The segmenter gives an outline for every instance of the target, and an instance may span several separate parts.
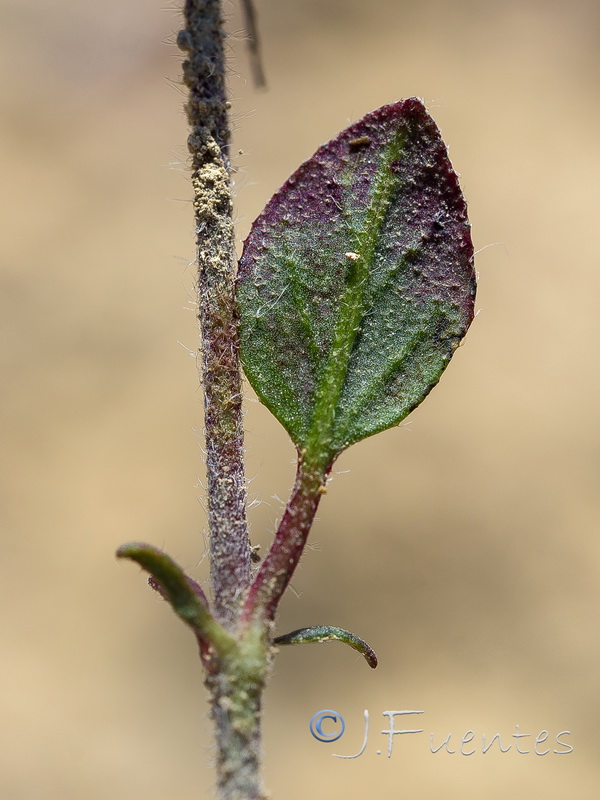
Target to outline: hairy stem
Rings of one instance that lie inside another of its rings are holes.
[[[272,620],[280,600],[299,562],[318,508],[321,497],[325,490],[325,483],[331,468],[331,462],[323,466],[315,466],[308,462],[300,455],[295,483],[291,496],[283,515],[273,542],[249,591],[243,614],[243,619],[261,618],[268,621]]]
[[[197,243],[199,314],[202,337],[202,372],[204,395],[208,505],[211,575],[215,615],[226,627],[233,629],[237,623],[240,601],[250,581],[250,548],[247,529],[245,476],[243,462],[243,437],[237,313],[234,295],[234,276],[236,261],[230,178],[228,104],[226,100],[223,21],[220,0],[185,0],[184,9],[185,26],[177,38],[179,47],[188,54],[183,66],[183,78],[190,92],[186,110],[191,131],[187,143],[191,156]]]
[[[266,800],[260,774],[261,746],[260,726],[262,693],[270,655],[265,626],[260,624],[249,628],[237,640],[235,646],[218,661],[215,669],[209,671],[206,682],[212,698],[212,714],[215,724],[217,747],[217,783],[220,800]]]
[[[212,656],[202,655],[207,670],[206,685],[210,692],[217,747],[216,758],[218,797],[222,800],[264,800],[260,777],[261,723],[261,700],[270,652],[265,625],[239,627],[241,604],[250,583],[251,552],[247,529],[238,322],[234,291],[236,260],[230,176],[228,106],[226,98],[223,23],[220,0],[184,0],[185,28],[178,34],[178,44],[187,54],[182,73],[190,94],[186,109],[191,132],[187,142],[191,156],[197,243],[199,314],[202,337],[202,373],[204,396],[211,578],[215,618],[233,635],[223,647],[212,647]]]

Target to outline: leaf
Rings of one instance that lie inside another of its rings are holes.
[[[472,245],[466,205],[438,129],[420,101],[413,98],[376,109],[323,146],[295,172],[269,202],[253,225],[240,260],[237,287],[240,316],[241,355],[245,373],[261,401],[275,414],[308,460],[322,468],[350,444],[397,424],[422,401],[440,377],[473,318],[475,283]]]
[[[170,605],[183,622],[194,630],[200,640],[208,642],[218,651],[225,651],[232,648],[232,640],[230,636],[213,617],[208,608],[206,598],[201,588],[191,579],[184,572],[166,553],[151,545],[139,542],[130,542],[118,548],[115,555],[119,558],[127,558],[137,563],[148,572],[153,580],[152,585]]]
[[[364,640],[352,633],[342,628],[330,626],[313,626],[306,628],[298,629],[278,637],[273,640],[274,645],[284,645],[321,642],[333,640],[341,641],[349,645],[363,655],[369,666],[374,669],[378,664],[378,659],[376,653]]]

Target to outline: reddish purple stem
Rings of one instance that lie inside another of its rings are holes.
[[[326,480],[331,468],[331,463],[321,470],[308,467],[299,456],[298,467],[294,487],[272,544],[250,588],[241,618],[246,621],[255,616],[272,621],[280,600],[298,564],[305,546],[324,488]]]

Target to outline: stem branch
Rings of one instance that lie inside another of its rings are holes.
[[[308,464],[300,454],[295,484],[291,495],[272,544],[250,588],[242,617],[247,620],[254,617],[272,620],[280,600],[298,564],[308,537],[331,467],[331,462],[320,469]]]

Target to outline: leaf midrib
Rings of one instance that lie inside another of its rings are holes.
[[[350,272],[350,280],[340,298],[340,311],[337,321],[327,363],[314,390],[315,402],[311,426],[307,436],[304,461],[314,463],[315,467],[322,468],[337,455],[331,437],[342,391],[356,339],[364,317],[364,302],[365,290],[370,276],[377,245],[392,195],[400,180],[391,169],[391,164],[399,159],[405,143],[406,134],[403,129],[396,133],[384,152],[374,180],[375,186],[372,192],[363,227],[356,235],[354,250],[359,258],[352,263],[355,269]]]

